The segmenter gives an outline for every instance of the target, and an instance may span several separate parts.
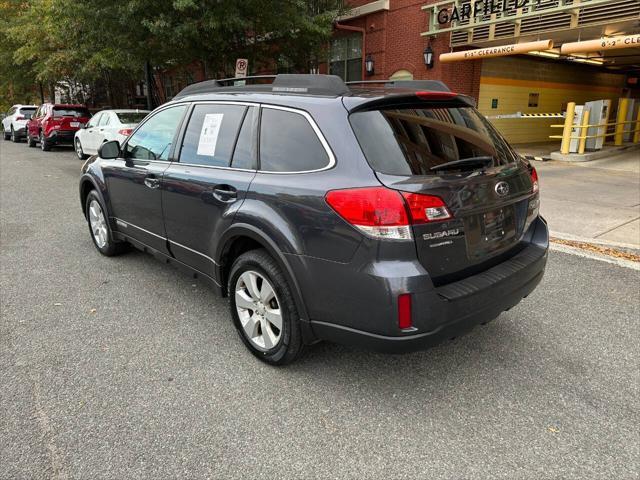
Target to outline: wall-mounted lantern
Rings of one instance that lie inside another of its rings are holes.
[[[374,60],[371,54],[367,54],[365,58],[365,72],[367,76],[369,76],[373,75],[375,71],[374,68]]]
[[[430,43],[425,49],[423,52],[424,62],[427,68],[429,69],[433,68],[434,64],[434,53],[432,49]]]

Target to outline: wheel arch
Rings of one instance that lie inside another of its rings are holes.
[[[79,188],[79,191],[82,211],[84,216],[86,217],[86,200],[88,195],[91,190],[95,190],[106,209],[108,207],[104,197],[102,190],[97,183],[94,178],[86,174],[81,177]],[[108,217],[108,212],[106,212]]]
[[[277,244],[259,229],[253,225],[245,224],[235,224],[225,232],[220,240],[218,249],[216,253],[216,276],[222,288],[223,297],[228,295],[227,286],[230,271],[234,260],[244,252],[257,248],[263,248],[274,258],[292,288],[294,298],[301,322],[301,326],[305,343],[313,343],[316,339],[310,326],[308,312],[303,300],[301,290],[289,263]]]

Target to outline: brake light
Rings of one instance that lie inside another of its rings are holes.
[[[452,216],[448,210],[443,200],[436,196],[418,194],[406,192],[401,192],[407,204],[411,215],[412,223],[417,224],[450,219]]]
[[[398,296],[398,325],[400,329],[407,329],[412,327],[411,302],[411,294],[402,294]]]
[[[26,118],[23,116],[19,115],[15,117],[16,122],[18,120],[23,120]]]
[[[368,187],[329,191],[325,197],[328,204],[344,219],[363,233],[374,238],[404,240],[412,240],[411,225],[453,218],[443,201],[439,197],[405,192],[401,192],[383,187]]]
[[[423,100],[448,100],[453,98],[457,96],[457,93],[453,92],[426,91],[419,91],[414,94],[418,97]]]
[[[133,129],[131,128],[126,128],[118,131],[118,133],[125,136],[129,136],[132,133]]]
[[[348,222],[367,235],[377,238],[384,238],[402,240],[408,240],[412,239],[408,214],[401,194],[397,191],[381,187],[371,187],[329,191],[325,197],[328,204],[342,217]]]
[[[532,183],[532,192],[536,194],[539,190],[539,186],[538,175],[536,169],[533,167],[531,167],[531,173],[530,171]]]

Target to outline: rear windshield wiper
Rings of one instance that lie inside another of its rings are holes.
[[[430,171],[436,171],[441,170],[454,169],[471,165],[475,165],[488,166],[493,163],[493,157],[489,156],[479,156],[477,157],[472,157],[449,162],[435,166],[430,168]]]

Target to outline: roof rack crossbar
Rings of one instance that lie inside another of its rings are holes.
[[[281,74],[277,75],[262,75],[209,80],[192,84],[180,91],[174,98],[180,98],[189,95],[218,92],[248,92],[253,91],[260,92],[304,94],[332,96],[338,96],[346,94],[350,91],[340,77],[333,75],[299,74]],[[248,85],[243,82],[248,81],[254,82],[261,80],[272,80],[270,84],[255,83]],[[238,86],[239,81],[244,83]]]
[[[221,79],[216,79],[215,81],[220,84],[225,83],[244,81],[251,80],[249,81],[258,80],[264,80],[269,79],[274,80],[278,75],[253,75],[255,76],[237,77]],[[224,85],[219,85],[222,87]]]

